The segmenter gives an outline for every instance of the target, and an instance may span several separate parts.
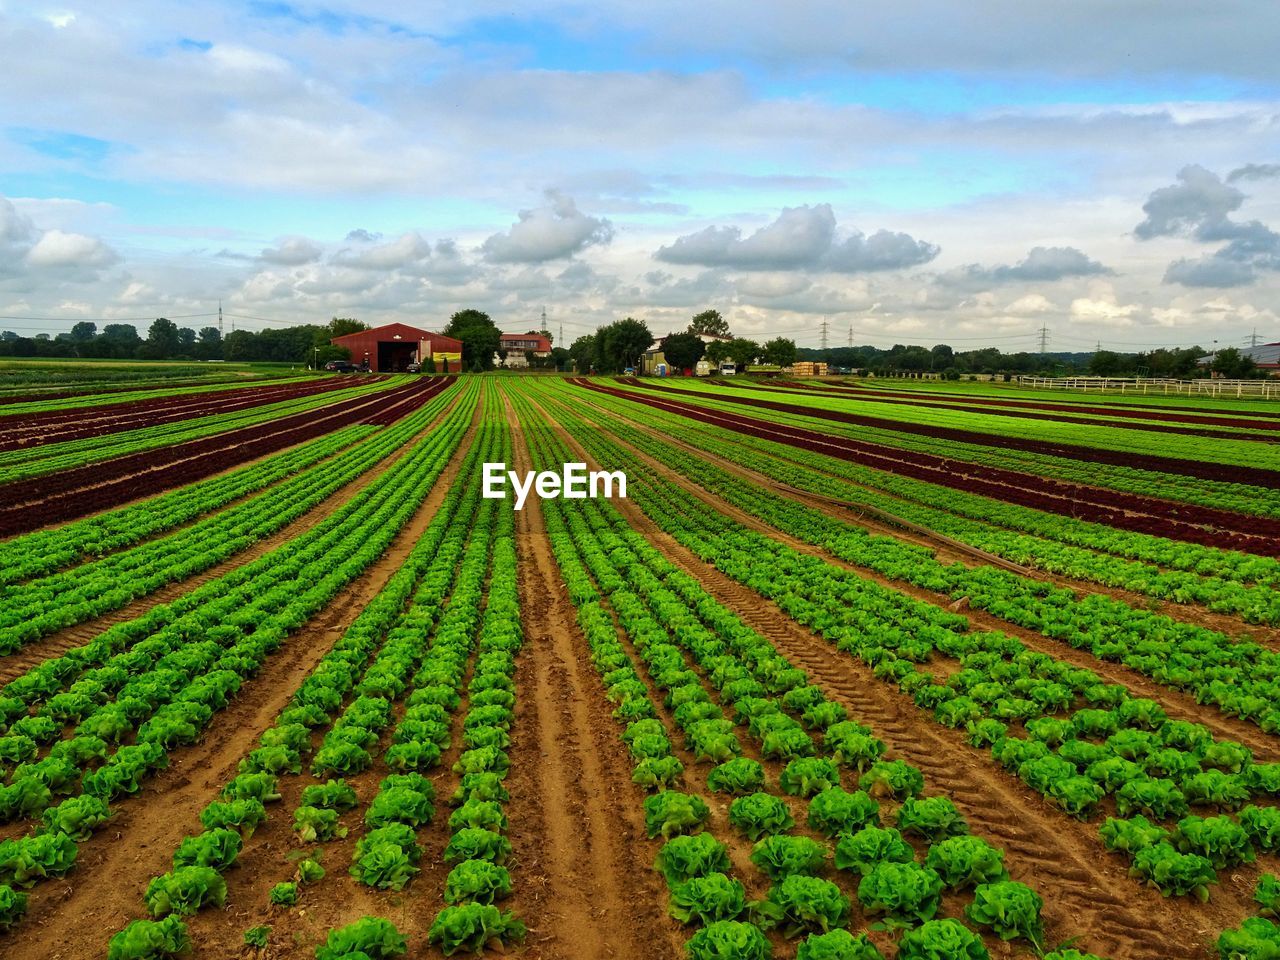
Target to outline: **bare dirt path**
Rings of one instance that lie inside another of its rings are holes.
[[[0,659],[0,686],[11,681],[45,660],[65,654],[69,650],[88,642],[110,627],[140,617],[158,605],[169,602],[258,558],[312,528],[323,518],[353,500],[371,483],[397,462],[442,422],[457,402],[456,398],[430,424],[399,448],[309,511],[269,537],[195,576],[167,585],[116,610],[80,624],[55,632],[25,646],[17,652]],[[164,534],[169,535],[180,532],[180,528]]]
[[[433,488],[383,555],[270,657],[257,677],[247,682],[231,705],[216,716],[199,744],[170,752],[171,766],[145,786],[141,795],[118,802],[112,823],[80,847],[78,863],[68,877],[41,885],[33,891],[28,917],[13,934],[0,938],[0,954],[8,960],[78,960],[103,956],[107,939],[130,920],[143,916],[142,895],[150,878],[171,869],[171,855],[184,834],[199,832],[198,813],[234,774],[238,763],[289,700],[298,686],[391,577],[427,527],[457,473],[478,422],[479,405],[475,419]],[[252,884],[266,883],[268,863],[251,860],[251,866],[239,868]],[[278,956],[313,957],[314,943],[310,943]],[[291,870],[284,856],[270,882],[286,879]],[[291,820],[291,811],[274,804],[269,812],[273,819]],[[197,957],[222,958],[239,955],[235,952],[197,952]],[[336,861],[327,865],[339,873],[346,867]]]
[[[537,958],[650,958],[679,956],[682,939],[674,922],[665,918],[666,886],[650,866],[660,844],[645,837],[641,790],[630,782],[631,764],[575,619],[575,612],[560,577],[543,521],[540,501],[532,497],[517,516],[516,527],[522,614],[526,636],[516,677],[518,705],[513,737],[510,818],[518,862],[513,872],[516,894],[513,903],[531,928],[525,954]],[[507,406],[507,422],[514,435],[516,470],[531,469],[528,450],[514,412]]]
[[[1082,948],[1121,960],[1202,960],[1209,955],[1208,942],[1218,931],[1252,913],[1250,877],[1224,875],[1224,887],[1207,906],[1166,899],[1128,878],[1126,862],[1103,852],[1094,824],[1083,824],[1066,817],[1017,780],[996,767],[988,755],[965,744],[960,733],[939,726],[896,691],[874,678],[870,671],[794,621],[772,603],[708,565],[654,525],[633,502],[615,501],[630,523],[667,556],[700,581],[709,592],[767,638],[858,720],[870,724],[896,755],[918,767],[926,774],[926,790],[949,794],[978,834],[1005,848],[1013,877],[1035,885],[1046,901],[1044,913],[1050,941],[1084,934]],[[696,487],[692,491],[737,521],[741,513]],[[561,434],[585,462],[595,465],[588,453],[562,430]],[[750,526],[780,540],[792,540],[753,521]],[[690,489],[667,469],[653,464],[665,478]]]

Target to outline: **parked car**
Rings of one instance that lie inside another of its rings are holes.
[[[406,366],[406,372],[412,374],[422,373],[422,364],[418,362],[412,362]]]
[[[357,369],[356,365],[348,361],[337,360],[326,363],[324,369],[330,372],[355,372]]]

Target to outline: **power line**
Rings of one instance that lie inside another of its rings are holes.
[[[1108,340],[1114,346],[1131,346],[1149,349],[1172,349],[1189,347],[1192,343],[1187,342],[1158,344],[1151,341],[1122,341]],[[1084,345],[1090,345],[1096,341],[1067,334],[1057,334],[1055,338],[1070,343]]]
[[[304,321],[282,319],[280,318],[269,318],[240,314],[226,313],[225,316],[232,321],[232,333],[235,329],[234,320],[244,320],[267,323],[282,324],[292,327],[301,326],[325,326],[327,324]]]
[[[1039,340],[1040,352],[1042,355],[1047,353],[1047,350],[1049,338],[1049,329],[1046,324],[1041,327],[1038,332]]]

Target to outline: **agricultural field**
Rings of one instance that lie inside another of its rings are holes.
[[[220,384],[243,384],[297,376],[291,365],[268,363],[147,362],[118,360],[14,359],[0,359],[0,399],[5,402],[31,400],[48,400],[93,394],[154,389],[158,387],[191,387]]]
[[[1280,407],[1268,402],[1047,394],[996,385],[481,375],[443,376],[158,373],[133,381],[88,364],[74,377],[0,385],[0,956],[17,960],[220,958],[359,960],[499,953],[529,959],[880,960],[1264,960],[1280,954]]]

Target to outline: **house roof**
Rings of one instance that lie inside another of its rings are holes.
[[[657,339],[645,352],[650,354],[662,351],[666,339],[675,335],[685,333],[689,331],[673,331]],[[724,337],[716,335],[704,333],[700,333],[695,335],[705,344],[709,344],[713,342],[732,342],[733,337]]]
[[[538,344],[537,350],[549,351],[551,348],[551,342],[549,338],[539,333],[501,333],[501,343],[505,343],[517,341],[536,341]]]
[[[1265,368],[1280,368],[1280,342],[1275,342],[1246,348],[1240,350],[1241,356],[1252,358],[1257,366]],[[1206,365],[1212,362],[1214,356],[1210,354],[1200,358],[1197,362],[1201,365]]]
[[[425,340],[431,343],[434,348],[443,348],[453,352],[461,351],[462,344],[460,340],[437,333],[401,323],[395,322],[370,329],[332,338],[331,343],[339,345],[350,343],[367,342],[371,339],[380,342],[387,341],[414,342]]]

